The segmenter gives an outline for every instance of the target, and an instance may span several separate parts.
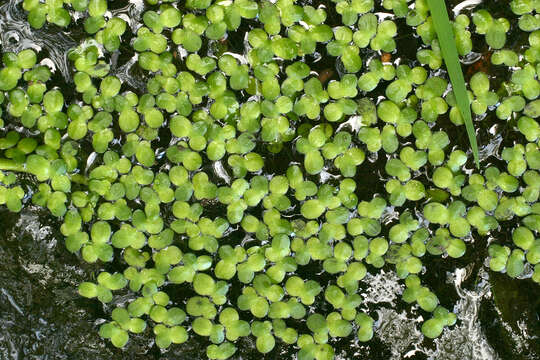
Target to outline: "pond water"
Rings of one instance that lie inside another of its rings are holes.
[[[510,279],[507,275],[491,272],[485,263],[490,237],[469,238],[466,255],[458,259],[425,257],[421,260],[430,270],[422,279],[436,293],[443,305],[457,314],[458,322],[435,340],[425,339],[418,329],[424,314],[416,307],[407,306],[400,298],[404,287],[388,264],[381,271],[370,267],[370,274],[363,280],[360,293],[364,300],[360,308],[375,318],[375,338],[367,343],[359,343],[353,335],[333,343],[337,359],[365,359],[376,360],[399,359],[513,359],[540,359],[540,287],[529,279]],[[78,283],[95,278],[102,265],[89,265],[65,249],[63,238],[58,229],[61,223],[45,210],[28,204],[19,215],[0,207],[0,360],[119,359],[204,359],[209,339],[193,335],[186,343],[161,351],[151,340],[150,330],[132,337],[125,350],[116,349],[98,336],[99,325],[109,318],[110,309],[98,301],[81,298],[76,291]],[[67,90],[73,75],[66,53],[85,36],[80,23],[71,25],[65,32],[48,25],[40,30],[30,29],[18,0],[0,0],[0,52],[17,51],[30,47],[40,50],[40,59],[55,69],[53,82]],[[515,136],[491,115],[476,124],[483,165],[502,163],[497,150],[503,146],[513,144]],[[383,182],[386,154],[382,151],[363,165],[356,181],[362,181],[358,195],[361,200],[370,199],[374,192],[385,193]],[[136,91],[144,88],[146,80],[134,60],[128,44],[121,52],[107,59],[111,64],[112,72]],[[262,355],[256,351],[251,338],[243,338],[237,344],[238,350],[233,359],[292,359],[297,349],[279,342],[271,353]],[[145,7],[141,1],[117,1],[109,2],[109,9],[125,18],[134,31]],[[409,49],[413,52],[398,53],[396,61],[412,63],[418,42],[406,26],[401,24],[398,40],[398,49]],[[446,131],[456,146],[466,149],[469,145],[463,127],[455,127],[447,117],[436,125]],[[274,174],[299,157],[291,151],[286,151],[277,157],[268,159],[264,170]],[[319,72],[328,71],[331,79],[339,76],[336,64],[323,58],[311,67]],[[465,69],[486,62],[487,48],[474,48],[475,54]],[[487,1],[480,5],[488,8],[497,16],[504,16],[498,9],[507,8],[505,1]],[[480,1],[451,2],[457,10],[468,14]],[[511,47],[518,48],[525,41],[516,31],[508,36]],[[244,45],[240,30],[228,39],[231,48]],[[190,295],[185,290],[172,288],[180,300]],[[320,270],[319,264],[297,270],[308,273]],[[338,16],[331,11],[333,5],[328,2],[329,21]],[[128,31],[122,38],[126,45],[134,34]],[[502,80],[510,74],[501,72],[493,74]],[[418,173],[415,178],[426,181],[427,173]],[[504,224],[499,236],[506,236],[504,228],[513,224]],[[131,296],[127,294],[119,302],[126,302]],[[239,293],[240,289],[232,288],[231,294]],[[231,233],[230,242],[239,240]],[[69,90],[63,93],[69,103]],[[26,185],[31,192],[30,177]],[[107,269],[114,268],[115,264],[107,264]],[[475,45],[483,43],[476,38]],[[378,174],[367,177],[361,174]],[[393,210],[388,208],[390,218]]]

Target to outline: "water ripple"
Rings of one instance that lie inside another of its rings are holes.
[[[77,45],[76,41],[64,32],[52,28],[56,26],[46,24],[42,29],[37,30],[31,28],[27,21],[25,12],[21,9],[20,0],[12,0],[0,5],[0,47],[3,52],[18,52],[27,48],[32,48],[38,51],[44,51],[48,56],[54,65],[54,70],[59,70],[64,78],[68,81],[71,81],[71,76],[69,68],[69,61],[67,58],[67,53],[69,49]]]

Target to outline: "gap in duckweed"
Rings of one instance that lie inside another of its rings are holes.
[[[327,359],[470,358],[533,359],[538,356],[539,276],[538,142],[539,88],[536,72],[539,30],[536,1],[488,1],[463,9],[455,24],[465,79],[469,85],[482,167],[475,171],[467,137],[456,111],[424,1],[371,0],[300,2],[217,2],[197,0],[171,4],[167,1],[49,1],[15,0],[0,5],[0,51],[5,55],[0,104],[2,161],[27,172],[0,172],[0,202],[19,214],[1,216],[0,251],[10,259],[0,266],[2,294],[5,299],[3,357],[17,358],[17,350],[27,356],[157,359],[206,357]],[[27,232],[24,224],[53,227],[44,249],[42,235]],[[37,332],[49,333],[47,349],[36,348]],[[12,86],[10,82],[20,67],[28,77]],[[31,62],[55,66],[49,77]],[[67,57],[67,50],[80,44],[87,50]],[[29,285],[37,273],[43,286]],[[265,39],[263,28],[274,38],[274,46]],[[36,61],[23,49],[36,48]],[[48,261],[51,270],[35,270]]]

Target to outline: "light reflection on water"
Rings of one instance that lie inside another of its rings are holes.
[[[67,53],[69,49],[77,45],[76,41],[69,35],[64,32],[51,32],[46,24],[41,30],[32,29],[28,23],[25,14],[19,6],[20,0],[10,0],[0,5],[0,40],[2,52],[16,52],[28,48],[32,48],[38,51],[46,51],[50,60],[54,66],[54,70],[59,70],[66,80],[71,81],[71,76],[67,57]]]

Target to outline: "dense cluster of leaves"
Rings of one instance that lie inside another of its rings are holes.
[[[17,212],[28,202],[45,207],[64,222],[61,228],[67,249],[86,261],[123,264],[124,272],[101,272],[94,282],[80,283],[79,294],[108,304],[129,293],[129,301],[112,309],[111,320],[102,325],[99,333],[120,348],[129,341],[129,335],[151,330],[160,349],[187,341],[191,332],[211,339],[206,353],[210,359],[226,359],[234,354],[238,337],[253,336],[259,352],[268,354],[278,341],[297,346],[299,359],[333,359],[334,353],[328,339],[354,335],[362,342],[372,339],[374,320],[363,311],[359,287],[365,275],[390,263],[404,283],[403,301],[417,304],[427,319],[422,326],[423,335],[433,339],[456,322],[456,316],[441,305],[437,295],[422,283],[424,257],[463,257],[472,238],[493,235],[497,242],[489,245],[489,267],[513,277],[529,277],[540,283],[540,205],[540,152],[538,148],[540,107],[540,25],[537,19],[537,1],[513,0],[509,5],[518,18],[520,31],[529,32],[529,46],[520,55],[504,47],[510,22],[478,9],[471,18],[461,14],[453,20],[457,50],[462,57],[472,52],[471,30],[483,35],[493,51],[492,64],[517,69],[498,89],[491,90],[490,75],[479,72],[470,77],[468,94],[477,120],[489,112],[518,132],[522,141],[499,152],[506,169],[487,165],[473,172],[472,156],[453,146],[448,134],[437,125],[445,113],[456,126],[464,124],[454,95],[442,67],[442,54],[425,0],[384,0],[381,5],[394,16],[383,19],[375,13],[374,0],[334,1],[342,25],[329,26],[325,6],[298,5],[292,0],[264,1],[238,0],[232,1],[190,0],[183,2],[149,0],[132,44],[138,68],[148,76],[144,92],[135,90],[110,71],[107,54],[119,51],[127,25],[123,19],[111,15],[104,0],[23,1],[31,27],[70,26],[75,11],[89,37],[67,55],[73,64],[75,93],[66,94],[50,85],[51,71],[32,50],[4,54],[0,78],[0,150],[0,203]],[[391,63],[386,55],[396,52],[397,18],[404,18],[424,44],[416,51],[417,64]],[[386,192],[361,201],[357,193],[365,191],[366,161],[384,161]],[[332,275],[329,284],[298,276],[297,269],[311,266]],[[226,39],[238,29],[249,29],[241,51],[235,51]],[[166,288],[174,283],[193,290],[190,298],[178,300]],[[310,65],[317,56],[335,59],[335,69],[311,69]],[[494,235],[513,218],[518,220],[509,242]],[[37,185],[26,195],[18,175],[32,176]],[[312,306],[318,300],[329,303],[329,313]],[[291,326],[291,320],[305,322],[307,332]],[[271,161],[281,162],[279,173],[271,171]],[[238,297],[229,296],[232,286],[242,289]],[[417,214],[409,211],[411,203],[423,210]],[[389,212],[400,214],[388,222]],[[430,181],[418,180],[423,173]]]

